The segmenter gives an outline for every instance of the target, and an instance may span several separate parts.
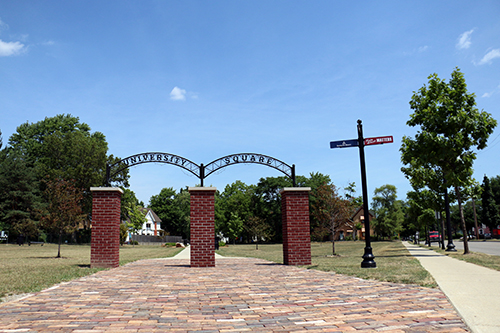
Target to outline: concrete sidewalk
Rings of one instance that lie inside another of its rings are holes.
[[[446,295],[470,328],[475,332],[479,333],[488,332],[500,332],[500,320],[498,316],[500,309],[500,272],[469,263],[440,254],[432,250],[423,248],[406,242],[403,242],[411,254],[417,258],[425,269],[434,277],[440,288]]]
[[[175,256],[170,258],[165,258],[168,259],[190,259],[190,247],[188,244],[188,246],[176,255]],[[222,258],[224,257],[220,255],[216,253],[215,253],[215,258]]]

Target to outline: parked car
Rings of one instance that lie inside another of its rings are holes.
[[[429,234],[429,239],[430,243],[435,242],[441,242],[441,237],[438,231],[430,231]]]

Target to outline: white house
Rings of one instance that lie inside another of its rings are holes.
[[[146,222],[145,222],[140,230],[138,230],[137,234],[142,235],[160,236],[160,231],[162,231],[161,226],[161,220],[151,208],[140,208],[140,209],[146,216]]]
[[[143,223],[142,228],[137,231],[137,235],[160,236],[160,232],[164,230],[161,229],[161,220],[151,208],[143,208],[139,208],[146,218],[146,222]],[[127,236],[126,242],[129,242],[130,238],[130,232]]]

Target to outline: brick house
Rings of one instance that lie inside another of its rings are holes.
[[[361,224],[362,226],[361,230],[356,230],[358,240],[364,240],[365,238],[364,214],[364,209],[361,205],[354,213],[351,218],[352,224],[355,229],[355,225]],[[374,218],[374,215],[369,210],[369,216],[371,222]],[[372,228],[370,228],[370,236],[375,236],[374,232]],[[354,230],[351,230],[351,236],[353,231]]]

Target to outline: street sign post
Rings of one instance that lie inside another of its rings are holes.
[[[356,139],[350,139],[352,140],[348,140],[334,141],[330,142],[330,148],[344,148],[358,146],[358,140]]]
[[[384,137],[380,137],[366,138],[364,140],[364,144],[365,146],[372,145],[380,144],[393,143],[393,137],[391,136],[382,136]]]
[[[369,214],[366,172],[364,152],[364,146],[391,143],[393,142],[393,136],[387,136],[368,138],[363,138],[362,121],[357,120],[358,139],[350,140],[334,141],[330,142],[330,148],[336,148],[359,147],[362,184],[363,200],[364,217],[365,231],[365,246],[363,258],[361,265],[362,268],[376,268],[376,263],[374,260],[374,256],[372,252],[370,232],[370,225]]]

